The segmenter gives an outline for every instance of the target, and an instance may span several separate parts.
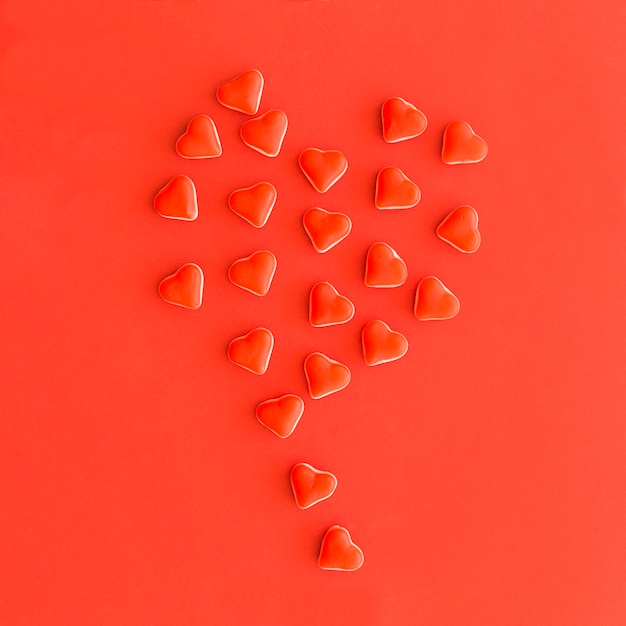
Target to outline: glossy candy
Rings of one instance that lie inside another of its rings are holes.
[[[401,98],[397,97],[392,97],[383,104],[381,110],[383,139],[389,143],[395,143],[411,139],[417,137],[425,131],[427,126],[427,120],[425,115],[412,104]]]
[[[258,112],[264,84],[264,78],[260,71],[253,69],[242,73],[236,77],[224,83],[218,87],[216,94],[217,99],[223,106],[246,114],[253,115]]]
[[[342,152],[334,150],[325,151],[315,148],[307,148],[300,153],[298,161],[300,168],[313,187],[320,193],[325,193],[346,173],[348,166],[348,162],[345,156]]]
[[[179,138],[176,143],[176,152],[182,157],[190,159],[217,158],[222,154],[222,149],[216,126],[212,119],[206,115],[200,115],[191,119],[188,124],[187,129]]]
[[[460,309],[460,304],[458,298],[437,278],[432,275],[421,280],[417,288],[414,309],[414,313],[417,318],[422,321],[451,319],[457,315]]]
[[[442,150],[442,160],[447,164],[452,164],[477,163],[481,161],[486,157],[488,150],[487,144],[483,138],[475,134],[471,126],[466,121],[452,121],[446,128],[444,132]]]
[[[317,352],[309,355],[305,360],[304,365],[304,369],[310,394],[313,399],[319,399],[341,390],[348,386],[351,378],[351,374],[348,367],[339,362],[332,359],[321,353]]]
[[[338,525],[335,525],[328,529],[322,540],[318,560],[319,567],[326,570],[349,571],[354,571],[359,569],[363,565],[364,557],[362,550],[352,541],[350,534],[346,529]]]
[[[330,472],[319,470],[306,463],[298,463],[292,469],[290,473],[290,480],[296,504],[301,509],[306,509],[330,497],[334,492],[338,483],[337,478]]]
[[[317,252],[325,253],[346,238],[351,231],[352,227],[352,223],[349,217],[343,213],[335,212],[330,212],[318,207],[309,209],[304,215],[303,220],[304,228],[311,241],[313,246]]]
[[[387,210],[398,209],[405,209],[413,207],[417,205],[421,198],[421,193],[419,187],[410,179],[405,175],[403,171],[396,167],[389,166],[381,169],[377,176],[375,192],[375,206],[379,209]]]
[[[355,311],[354,305],[347,297],[340,295],[334,287],[328,282],[319,282],[312,287],[309,299],[309,320],[312,326],[318,327],[322,327],[346,323],[353,318]]]
[[[266,224],[275,205],[277,198],[277,192],[275,187],[271,183],[265,182],[261,182],[251,186],[235,190],[229,195],[228,202],[229,207],[232,211],[257,228],[261,228]]]
[[[202,305],[204,277],[201,267],[193,263],[187,263],[182,266],[173,274],[163,279],[158,286],[158,291],[163,300],[171,304],[191,309],[197,309]]]
[[[264,374],[268,367],[274,345],[274,338],[271,332],[265,328],[257,328],[250,331],[245,335],[236,338],[231,341],[228,347],[227,352],[228,358],[235,364],[253,373],[260,375]]]
[[[464,205],[456,208],[449,213],[439,225],[436,230],[436,234],[444,241],[448,243],[460,251],[466,253],[472,253],[479,249],[481,241],[481,237],[478,227],[478,213],[472,206]]]
[[[270,399],[260,403],[256,408],[256,416],[258,421],[281,438],[286,438],[292,434],[304,412],[304,401],[298,396],[294,394],[287,394],[277,398]]]
[[[398,287],[405,283],[409,274],[406,265],[395,250],[390,246],[383,242],[377,242],[370,247],[367,253],[364,282],[368,287],[383,288],[389,288]]]
[[[362,345],[364,358],[365,362],[368,366],[372,366],[398,360],[406,354],[408,350],[408,342],[405,336],[398,332],[391,330],[387,324],[380,320],[372,320],[366,324],[362,332]]]
[[[275,109],[269,111],[258,117],[243,123],[240,130],[240,135],[243,142],[252,149],[268,157],[275,157],[279,154],[288,126],[288,120],[286,115],[282,110]]]
[[[277,261],[275,256],[269,251],[264,250],[255,252],[248,256],[237,260],[230,265],[228,272],[228,276],[231,282],[235,285],[258,296],[263,296],[267,294],[270,288],[277,266]]]
[[[172,178],[156,195],[153,203],[155,211],[165,218],[189,221],[195,220],[198,216],[198,208],[196,190],[194,183],[188,176],[183,175],[179,175]]]

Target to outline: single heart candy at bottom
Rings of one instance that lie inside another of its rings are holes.
[[[347,529],[338,525],[334,525],[327,531],[322,540],[318,560],[319,567],[326,570],[349,571],[354,571],[359,569],[363,565],[364,557],[362,550],[352,541],[350,534]]]

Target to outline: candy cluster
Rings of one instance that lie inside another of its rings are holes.
[[[288,127],[288,117],[282,110],[273,109],[241,123],[240,136],[245,145],[271,159],[279,155]],[[300,152],[297,165],[315,190],[322,195],[340,181],[348,169],[348,160],[341,151],[308,147]],[[367,250],[363,281],[367,287],[381,289],[395,288],[404,284],[408,276],[407,264],[390,244],[379,240]],[[269,292],[278,264],[276,256],[269,250],[259,250],[246,257],[235,260],[227,270],[229,280],[236,286],[262,298]],[[408,341],[403,334],[390,328],[382,319],[366,322],[361,334],[364,363],[370,367],[401,359],[408,352]],[[268,328],[259,327],[233,339],[226,348],[229,361],[253,374],[262,375],[267,371],[274,347],[274,336]],[[382,137],[389,144],[415,139],[427,129],[427,117],[413,105],[398,96],[384,102],[381,109]],[[352,373],[346,365],[320,352],[315,352],[304,358],[304,371],[311,399],[317,400],[340,391],[350,384]],[[316,252],[323,254],[340,244],[352,231],[352,221],[348,215],[313,206],[303,215],[303,226]],[[319,282],[312,286],[309,297],[309,322],[314,328],[348,323],[355,315],[355,304],[328,282]],[[419,187],[398,167],[386,166],[376,176],[374,204],[378,210],[404,210],[416,206],[422,197]],[[269,219],[277,201],[277,190],[271,182],[261,181],[251,186],[235,190],[228,197],[228,208],[255,228],[263,228]],[[452,319],[460,312],[459,300],[438,277],[426,276],[417,285],[414,304],[414,316],[421,321]],[[265,80],[259,70],[249,70],[219,86],[215,95],[221,105],[249,116],[256,116],[259,111]],[[332,496],[338,484],[336,476],[306,463],[297,463],[291,470],[290,477],[295,503],[300,509],[307,509]],[[199,215],[195,185],[190,177],[181,174],[174,177],[158,192],[154,200],[154,209],[165,218],[192,221]],[[161,281],[157,290],[167,303],[191,309],[201,307],[204,288],[203,271],[196,263],[187,263]],[[190,120],[185,131],[176,142],[175,150],[184,159],[209,159],[221,157],[222,148],[217,126],[208,115],[199,115]],[[305,410],[305,401],[296,394],[290,393],[265,400],[256,407],[256,419],[280,438],[288,438],[294,431]],[[453,121],[444,130],[441,157],[445,164],[479,163],[487,155],[487,145],[465,121]],[[336,524],[328,529],[321,542],[318,564],[322,569],[348,571],[359,569],[363,563],[363,552],[353,541],[347,529]],[[453,209],[436,228],[436,236],[463,253],[474,253],[479,247],[478,213],[472,206],[464,205]]]

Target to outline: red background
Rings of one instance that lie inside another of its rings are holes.
[[[622,2],[374,1],[331,0],[59,2],[0,1],[0,207],[2,398],[0,433],[0,622],[9,626],[271,624],[485,626],[621,626],[626,623],[624,362],[626,353],[625,135],[626,5]],[[245,116],[225,109],[213,98],[217,85],[252,66],[267,77],[261,109],[284,108],[291,123],[279,158],[267,159],[240,144],[237,131]],[[306,319],[308,290],[317,280],[328,280],[356,302],[356,319],[343,327],[313,329]],[[430,119],[424,136],[396,146],[383,143],[379,126],[380,104],[394,94],[415,103]],[[410,211],[382,212],[373,207],[374,174],[384,165],[399,165],[421,186],[424,200]],[[394,246],[409,265],[409,281],[399,290],[370,290],[361,283],[366,249],[380,238]],[[351,163],[345,177],[323,197],[316,193],[296,168],[298,151],[311,146],[342,149]],[[232,260],[264,247],[276,253],[279,267],[269,295],[259,299],[229,284],[225,273]],[[300,224],[303,211],[314,205],[347,212],[355,222],[351,236],[325,256],[314,252]],[[259,378],[230,364],[224,354],[229,340],[261,324],[275,332],[276,348],[267,374]],[[443,128],[452,119],[466,119],[489,143],[488,159],[477,165],[445,167],[438,156]],[[150,207],[156,190],[178,172],[190,175],[198,187],[200,218],[193,224],[163,220]],[[360,328],[377,316],[408,337],[411,349],[402,361],[367,369],[360,353]],[[429,273],[437,275],[461,298],[461,314],[449,322],[420,323],[411,314],[416,282]],[[155,290],[160,279],[188,260],[201,264],[206,276],[205,303],[197,312],[164,304]],[[463,255],[435,238],[434,227],[451,208],[467,202],[480,211],[483,245],[476,255]],[[347,390],[315,402],[308,398],[301,361],[316,349],[349,365],[354,378]],[[346,526],[365,553],[365,565],[356,573],[322,572],[315,563],[321,536],[335,522]],[[278,187],[279,201],[266,227],[257,231],[226,208],[228,192],[266,178]],[[297,510],[288,483],[289,468],[299,460],[336,473],[340,484],[333,497],[310,510]],[[202,112],[216,119],[224,155],[210,162],[184,162],[172,149],[189,118]],[[292,438],[281,440],[255,422],[254,407],[260,401],[289,391],[305,397],[306,411]]]

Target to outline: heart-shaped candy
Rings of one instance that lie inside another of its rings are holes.
[[[193,263],[188,263],[183,265],[173,274],[163,279],[158,286],[158,291],[161,297],[167,302],[179,306],[191,309],[198,309],[202,303],[204,279],[202,269],[197,265]]]
[[[395,143],[417,137],[425,131],[427,126],[427,120],[425,115],[412,104],[399,97],[393,97],[384,102],[381,111],[383,139],[389,143]]]
[[[267,222],[277,200],[277,192],[275,187],[271,183],[265,182],[261,182],[249,187],[235,190],[229,195],[228,204],[232,211],[257,228],[263,227]]]
[[[195,220],[198,216],[198,210],[196,190],[194,183],[190,178],[184,175],[178,175],[171,179],[157,194],[154,199],[154,207],[157,213],[166,218],[190,221]]]
[[[235,364],[253,373],[260,375],[264,374],[268,368],[270,359],[274,344],[274,338],[271,332],[265,328],[257,328],[252,330],[245,335],[236,338],[231,341],[227,349],[228,358]]]
[[[306,463],[298,463],[292,469],[290,475],[290,480],[294,496],[297,506],[301,509],[306,509],[330,497],[334,492],[338,483],[337,478],[330,472],[315,469],[314,467]]]
[[[304,215],[303,220],[304,228],[317,252],[324,253],[331,249],[348,236],[352,228],[352,223],[349,217],[342,213],[334,212],[330,212],[318,207],[309,209]]]
[[[318,561],[319,567],[326,570],[351,571],[357,570],[363,565],[364,557],[362,550],[357,545],[353,543],[349,532],[343,527],[336,525],[328,529],[322,540]]]
[[[365,363],[369,366],[372,366],[397,360],[404,356],[408,350],[408,342],[404,335],[398,332],[391,330],[387,324],[380,320],[372,320],[365,325],[362,334],[362,345]]]
[[[436,230],[436,234],[443,240],[462,252],[467,253],[472,253],[479,249],[481,241],[481,236],[478,227],[478,213],[473,207],[466,205],[462,205],[452,210],[439,225]]]
[[[397,167],[389,166],[381,169],[377,175],[375,195],[375,206],[379,209],[405,209],[413,207],[418,204],[421,198],[421,192],[417,185],[411,180]]]
[[[451,319],[457,315],[460,309],[460,304],[458,298],[437,278],[433,276],[429,276],[422,279],[417,287],[414,310],[415,316],[422,321]]]
[[[334,150],[325,151],[315,148],[307,148],[300,153],[298,161],[300,168],[313,187],[320,193],[326,193],[345,173],[348,166],[348,162],[345,156],[342,152]]]
[[[319,399],[331,394],[339,391],[347,387],[351,379],[351,373],[348,367],[339,362],[334,360],[319,352],[315,352],[306,357],[304,364],[304,369],[309,389],[310,394],[313,399]]]
[[[280,110],[275,109],[269,111],[258,117],[243,123],[240,130],[240,135],[242,140],[247,146],[268,157],[275,157],[279,154],[288,126],[288,120],[286,114]]]
[[[304,401],[298,396],[294,394],[287,394],[277,398],[270,399],[260,403],[256,409],[256,416],[258,421],[281,438],[285,438],[292,434],[304,412]]]
[[[312,326],[317,327],[321,327],[346,323],[353,318],[355,311],[354,305],[347,297],[340,295],[334,287],[328,282],[319,282],[312,287],[309,300],[309,320]]]
[[[383,242],[377,242],[370,247],[367,253],[364,282],[366,286],[378,288],[389,288],[398,287],[406,282],[408,275],[407,266],[395,250],[390,246]]]
[[[483,138],[475,134],[471,126],[466,121],[452,121],[446,128],[443,135],[442,160],[447,164],[477,163],[481,161],[486,157],[488,150],[487,144]]]
[[[216,93],[217,100],[226,107],[246,114],[253,115],[257,113],[259,107],[264,84],[264,78],[260,71],[253,69],[245,72],[219,86]]]
[[[187,129],[179,138],[176,143],[176,151],[181,157],[192,159],[213,158],[218,157],[223,153],[215,123],[208,115],[200,115],[191,119],[188,124]]]
[[[264,250],[255,252],[248,256],[237,260],[230,265],[228,272],[228,276],[231,282],[235,285],[258,296],[263,296],[267,294],[270,288],[277,266],[277,261],[275,256],[269,251]]]

